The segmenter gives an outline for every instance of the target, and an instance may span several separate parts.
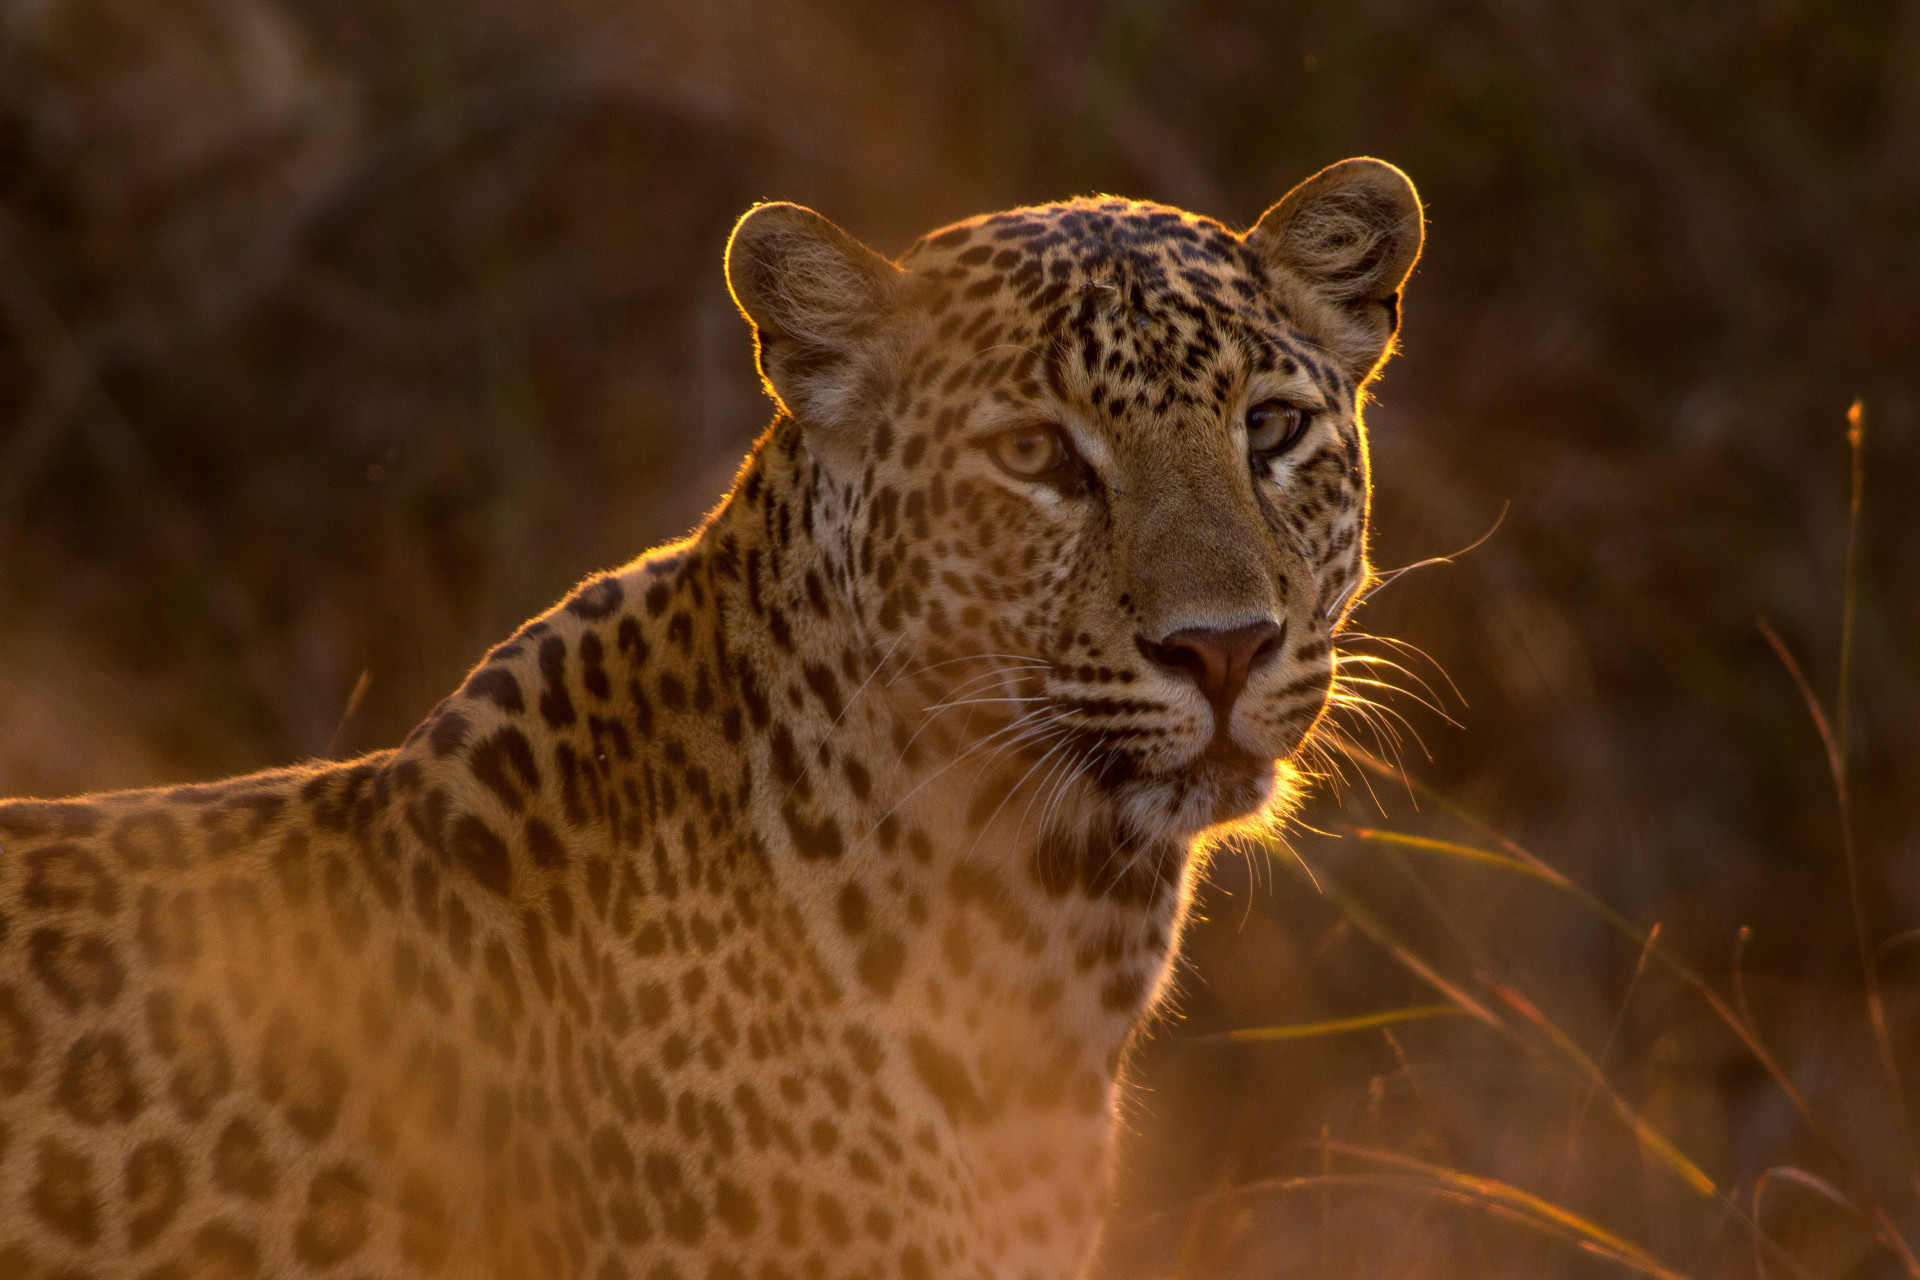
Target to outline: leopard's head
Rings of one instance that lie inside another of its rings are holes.
[[[1099,197],[971,219],[924,238],[892,263],[815,214],[793,205],[761,205],[740,221],[728,250],[729,281],[757,334],[765,383],[799,425],[822,502],[816,535],[866,643],[933,677],[940,698],[1059,776],[1080,777],[1143,829],[1179,836],[1262,809],[1288,790],[1279,778],[1325,708],[1335,669],[1334,637],[1367,580],[1368,469],[1360,406],[1398,331],[1400,293],[1422,246],[1422,211],[1410,181],[1390,164],[1359,158],[1330,167],[1294,189],[1244,234],[1164,206]]]

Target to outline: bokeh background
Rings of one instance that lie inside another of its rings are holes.
[[[756,198],[808,202],[886,252],[968,213],[1100,190],[1164,200],[1244,225],[1307,173],[1354,153],[1388,157],[1415,177],[1431,220],[1397,358],[1372,407],[1378,562],[1389,568],[1489,540],[1380,592],[1359,625],[1428,654],[1401,658],[1445,714],[1384,694],[1415,732],[1397,750],[1425,797],[1346,763],[1282,850],[1223,856],[1190,939],[1177,1007],[1138,1048],[1121,1185],[1101,1277],[1630,1275],[1489,1180],[1543,1197],[1687,1276],[1915,1276],[1827,1187],[1912,1239],[1920,1197],[1886,1064],[1920,1074],[1920,949],[1886,949],[1887,1037],[1870,1036],[1836,805],[1819,734],[1756,620],[1771,624],[1833,712],[1847,584],[1850,402],[1863,402],[1865,466],[1846,738],[1867,949],[1920,923],[1920,404],[1920,5],[1911,0],[1296,0],[980,0],[921,6],[864,0],[6,0],[0,7],[0,793],[56,794],[187,780],[393,744],[493,641],[582,578],[693,524],[768,415],[719,268],[730,222]],[[1662,944],[1654,958],[1561,889],[1458,857],[1353,838],[1356,825],[1502,848],[1459,813],[1528,848]],[[1446,1002],[1379,940],[1390,937],[1504,1022],[1447,1016],[1255,1044],[1221,1035]],[[1736,1034],[1666,964],[1683,957],[1742,1012],[1833,1137],[1824,1145]],[[1703,1195],[1622,1114],[1671,1139],[1713,1184]],[[1393,1152],[1483,1181],[1451,1180],[1353,1150]],[[1361,715],[1347,717],[1354,740],[1386,755]]]

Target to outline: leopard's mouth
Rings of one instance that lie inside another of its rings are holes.
[[[1191,771],[1226,776],[1271,772],[1279,757],[1268,758],[1247,750],[1224,733],[1216,733],[1205,750],[1186,767]]]
[[[1272,793],[1277,759],[1261,757],[1229,741],[1222,743],[1217,740],[1182,772],[1197,791],[1211,794],[1214,812],[1208,825],[1247,816],[1263,807]]]
[[[1249,816],[1266,806],[1275,790],[1278,759],[1249,751],[1229,737],[1218,734],[1202,751],[1181,762],[1156,768],[1103,732],[1087,730],[1076,735],[1076,745],[1087,773],[1114,804],[1140,814],[1153,813],[1170,834],[1195,834],[1201,829]]]

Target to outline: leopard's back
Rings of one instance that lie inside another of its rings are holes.
[[[0,1108],[9,1145],[0,1169],[0,1272],[28,1275],[91,1274],[296,1274],[353,1256],[395,1253],[393,1225],[377,1207],[399,1201],[397,1180],[356,1150],[382,1122],[413,1144],[423,1112],[398,1096],[398,1071],[368,1089],[367,1068],[400,1033],[394,999],[372,975],[372,953],[392,944],[393,924],[377,918],[369,888],[397,877],[372,875],[331,795],[350,769],[274,773],[215,786],[125,793],[80,802],[0,804],[0,902],[7,904],[0,983]],[[428,1223],[450,1210],[415,1190],[415,1215]],[[451,1049],[441,1051],[441,1075],[456,1069]]]

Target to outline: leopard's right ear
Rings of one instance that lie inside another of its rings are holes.
[[[1307,179],[1266,212],[1245,237],[1247,244],[1305,286],[1312,314],[1299,317],[1316,330],[1315,334],[1348,368],[1358,384],[1366,380],[1386,357],[1399,328],[1401,291],[1420,254],[1424,237],[1422,205],[1411,181],[1399,169],[1383,161],[1362,157],[1336,163]]]
[[[831,429],[850,417],[851,402],[858,389],[861,349],[888,314],[906,276],[899,268],[811,209],[788,203],[767,203],[751,208],[734,227],[726,252],[727,281],[737,305],[755,329],[759,367],[768,390],[802,424]]]

